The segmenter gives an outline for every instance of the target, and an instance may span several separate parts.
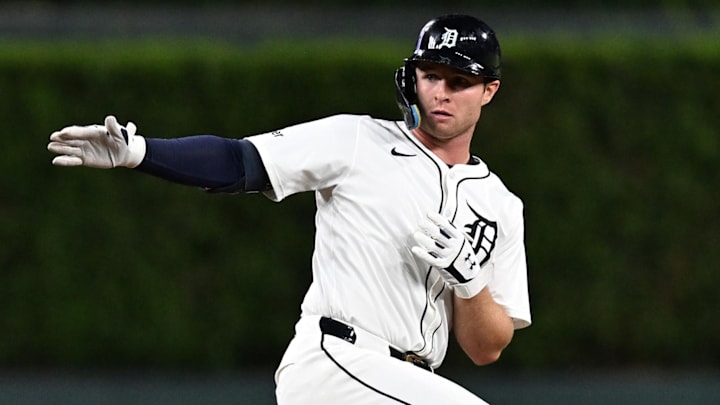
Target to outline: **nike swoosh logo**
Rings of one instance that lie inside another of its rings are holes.
[[[401,152],[398,151],[396,147],[393,147],[391,151],[391,154],[394,156],[407,157],[413,157],[417,155],[415,154],[408,154]]]

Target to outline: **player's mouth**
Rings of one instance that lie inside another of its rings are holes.
[[[453,115],[445,110],[433,110],[432,112],[431,110],[431,115],[436,118],[441,120],[445,120],[453,117]]]

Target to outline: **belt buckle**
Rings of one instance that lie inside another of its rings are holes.
[[[414,365],[427,370],[432,371],[432,369],[427,362],[427,361],[418,355],[412,352],[406,352],[405,354],[404,352],[405,361],[409,362]]]

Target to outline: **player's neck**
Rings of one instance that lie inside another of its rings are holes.
[[[420,128],[416,128],[412,132],[419,141],[445,163],[449,165],[464,164],[470,160],[470,142],[473,134],[459,136],[448,139],[439,139],[429,135]]]

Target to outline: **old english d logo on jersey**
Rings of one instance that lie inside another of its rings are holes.
[[[474,242],[473,248],[477,255],[480,262],[480,266],[483,266],[489,259],[491,254],[494,249],[497,236],[497,222],[491,221],[485,218],[468,204],[470,211],[475,215],[476,219],[473,223],[465,225],[465,229]]]

